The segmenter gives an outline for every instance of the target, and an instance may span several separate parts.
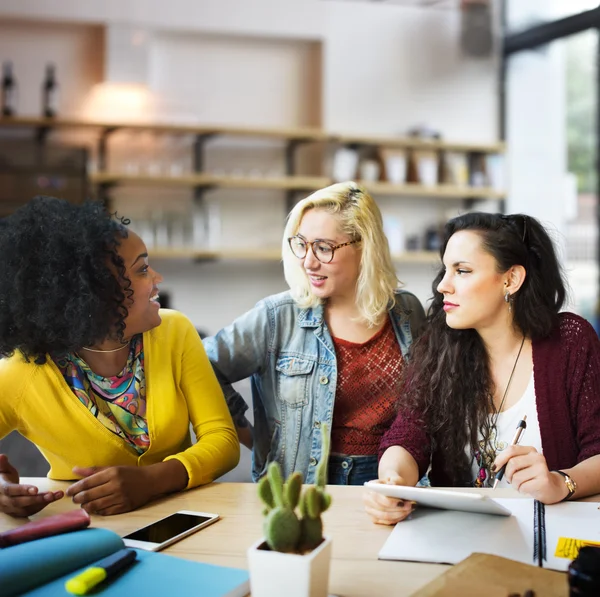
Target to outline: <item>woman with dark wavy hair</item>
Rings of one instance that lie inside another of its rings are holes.
[[[146,247],[140,238],[126,227],[127,222],[110,216],[98,202],[78,206],[50,197],[38,197],[0,223],[0,439],[15,429],[35,444],[50,464],[49,478],[60,480],[80,479],[68,487],[65,493],[90,513],[115,514],[130,511],[159,496],[212,481],[235,466],[239,458],[239,442],[221,390],[192,322],[175,311],[159,310],[158,285],[163,278],[149,266]],[[63,496],[63,492],[40,492],[36,486],[19,483],[19,474],[4,455],[0,455],[0,511],[16,516],[29,516]],[[191,446],[189,426],[191,422],[198,442]]]
[[[429,329],[415,346],[412,360],[406,370],[404,398],[396,420],[382,440],[380,448],[379,479],[389,484],[414,485],[427,471],[432,486],[489,486],[495,483],[494,473],[507,464],[501,484],[507,484],[547,504],[600,492],[600,342],[591,325],[575,314],[560,311],[567,294],[552,242],[542,225],[530,216],[472,213],[452,219],[446,225],[441,251],[443,265],[433,284],[433,301],[428,315]],[[364,505],[375,523],[393,524],[403,519],[411,512],[411,505],[367,491]],[[516,427],[526,414],[526,428],[519,445],[511,446]]]

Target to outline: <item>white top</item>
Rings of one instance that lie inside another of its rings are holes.
[[[496,433],[492,432],[491,442],[496,454],[510,446],[513,440],[519,421],[526,415],[526,428],[522,433],[518,445],[527,446],[533,446],[538,452],[543,453],[542,447],[535,393],[534,377],[533,371],[529,383],[521,399],[508,409],[499,414],[496,421]],[[494,458],[485,458],[482,464],[481,456],[472,460],[472,479],[481,481],[474,483],[478,486],[491,486],[489,470]],[[511,487],[504,476],[497,487]],[[490,415],[490,424],[494,421],[496,415]],[[479,437],[480,445],[484,445],[482,436]],[[485,472],[481,470],[483,464]]]

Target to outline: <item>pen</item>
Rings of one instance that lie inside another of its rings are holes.
[[[516,431],[512,441],[511,445],[517,445],[520,439],[522,433],[526,428],[526,423],[527,415],[524,415],[522,419],[518,423]],[[502,466],[500,470],[496,476],[493,486],[494,490],[503,477],[504,475],[507,463]]]
[[[65,584],[65,588],[69,593],[77,595],[84,595],[100,583],[117,575],[120,571],[133,563],[137,555],[135,551],[128,549],[122,549],[99,561],[76,576],[68,580]]]

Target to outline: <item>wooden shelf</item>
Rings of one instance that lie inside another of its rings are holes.
[[[97,172],[89,175],[90,182],[94,184],[104,184],[111,185],[124,184],[144,186],[182,186],[186,187],[207,186],[207,176],[202,174],[181,176],[134,175],[112,172]]]
[[[149,254],[151,258],[160,259],[181,259],[204,260],[232,260],[255,261],[281,261],[281,249],[266,249],[250,248],[211,250],[181,249],[162,248],[149,249]]]
[[[434,251],[406,251],[402,253],[392,254],[392,258],[395,263],[414,264],[429,264],[434,265],[440,263],[440,257],[438,252]]]
[[[106,172],[91,174],[90,179],[93,184],[125,184],[147,186],[174,186],[216,188],[249,189],[282,190],[316,190],[330,185],[333,181],[326,177],[296,176],[272,178],[259,178],[216,176],[205,174],[182,176],[166,176],[132,175]],[[487,187],[462,187],[447,185],[426,186],[418,184],[409,184],[399,185],[383,182],[369,182],[357,181],[373,194],[378,195],[429,197],[448,199],[481,198],[503,199],[506,194]]]
[[[208,186],[224,188],[257,189],[303,190],[316,190],[328,186],[332,182],[326,177],[294,176],[271,178],[250,178],[220,177],[207,175]]]
[[[277,248],[268,249],[248,248],[212,250],[161,248],[149,248],[149,256],[154,259],[221,260],[260,261],[275,262],[281,262],[281,249]],[[392,255],[393,261],[397,263],[410,264],[435,264],[439,262],[439,253],[430,251],[409,251]]]
[[[36,117],[25,117],[19,116],[17,117],[0,117],[0,127],[7,128],[80,128],[110,128],[108,124],[101,124],[89,121],[72,119],[55,119]]]
[[[359,145],[366,145],[393,148],[405,148],[424,149],[479,153],[492,153],[490,154],[503,153],[505,150],[505,144],[500,142],[491,144],[476,144],[455,142],[432,139],[422,139],[414,137],[387,137],[369,136],[337,135],[333,134],[332,138],[339,143],[350,145],[354,144]]]
[[[496,190],[488,187],[466,187],[442,184],[431,186],[422,185],[414,183],[409,183],[400,185],[384,182],[372,182],[356,181],[374,195],[391,195],[406,196],[431,197],[452,199],[479,198],[502,199],[505,197],[505,193]]]
[[[482,153],[502,153],[506,150],[504,143],[481,144],[422,139],[407,137],[363,136],[327,132],[319,128],[301,127],[253,127],[218,125],[175,125],[160,123],[103,122],[64,118],[54,119],[31,117],[17,117],[11,118],[1,117],[0,127],[21,128],[63,129],[75,128],[109,130],[126,129],[136,131],[148,131],[157,133],[186,134],[213,136],[255,137],[295,141],[320,141],[338,143],[390,147],[415,148]]]
[[[91,174],[90,179],[93,184],[125,184],[147,186],[177,186],[215,188],[293,190],[315,190],[330,185],[330,179],[325,177],[295,176],[271,178],[257,178],[217,176],[206,174],[179,176],[130,175],[117,173],[102,172]]]
[[[315,128],[287,127],[280,128],[209,125],[177,125],[154,123],[103,122],[72,119],[54,119],[30,117],[18,117],[12,118],[0,117],[0,127],[21,128],[44,128],[67,129],[72,128],[93,129],[147,131],[162,134],[188,134],[214,136],[223,135],[241,137],[258,137],[276,139],[314,141],[326,141],[330,136],[320,129]]]

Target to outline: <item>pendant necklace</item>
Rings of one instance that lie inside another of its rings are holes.
[[[521,354],[525,339],[525,335],[522,340],[522,341],[509,378],[500,404],[498,409],[495,409],[494,418],[493,422],[490,427],[488,445],[490,450],[491,448],[495,459],[496,450],[491,446],[492,437],[493,435],[495,442],[497,430],[497,421],[505,402],[517,365]]]

